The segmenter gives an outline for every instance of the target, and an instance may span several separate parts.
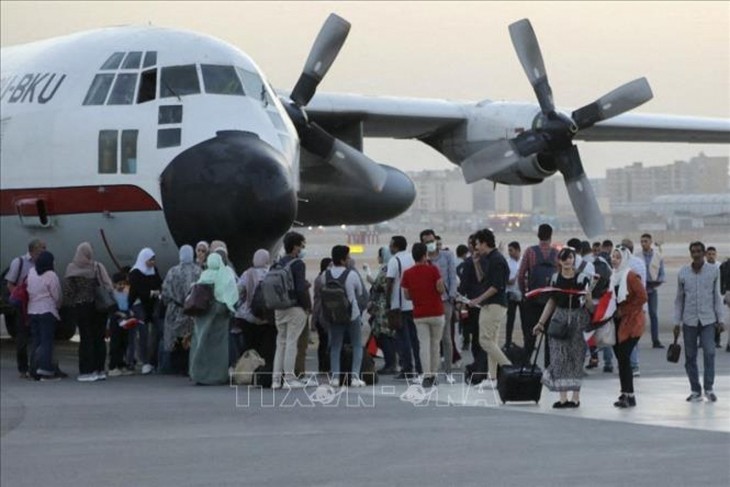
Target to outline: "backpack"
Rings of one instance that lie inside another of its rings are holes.
[[[320,318],[323,323],[331,325],[348,325],[351,321],[351,305],[347,295],[345,283],[350,270],[346,268],[339,278],[334,278],[331,273],[331,270],[327,270],[325,274],[325,281],[320,291],[321,308],[320,311]]]
[[[10,291],[8,287],[8,276],[12,262],[11,265],[6,268],[2,273],[3,278],[0,284],[0,312],[10,314],[15,312],[15,308],[10,299]],[[18,272],[13,281],[16,285],[20,285],[19,278],[22,273],[24,265],[24,260],[20,257],[16,257],[13,261],[20,259]]]
[[[269,310],[266,306],[264,298],[262,283],[263,279],[255,283],[249,310],[253,316],[261,320],[268,320]],[[255,279],[254,271],[250,271],[251,280]]]
[[[596,274],[599,276],[597,282],[593,288],[592,295],[593,299],[598,299],[609,289],[612,272],[611,267],[602,257],[597,257],[593,262]]]
[[[278,310],[291,308],[297,305],[296,293],[293,276],[291,269],[291,265],[299,258],[291,260],[282,266],[281,261],[279,261],[269,270],[260,284],[261,290],[266,308],[272,310]]]
[[[529,270],[528,291],[530,291],[548,286],[554,273],[556,272],[557,250],[551,247],[547,260],[543,255],[539,245],[532,247],[536,257],[536,264]],[[547,303],[548,297],[547,292],[542,295],[533,299],[542,303]]]

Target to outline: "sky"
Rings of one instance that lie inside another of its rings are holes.
[[[193,30],[226,40],[251,56],[276,88],[291,89],[297,80],[312,43],[328,14],[333,11],[353,24],[347,41],[319,91],[476,101],[484,99],[532,102],[536,100],[510,42],[508,24],[526,17],[530,19],[538,37],[557,106],[573,109],[588,103],[628,81],[646,75],[652,87],[655,98],[635,111],[645,113],[730,118],[730,2],[364,2],[41,2],[1,1],[0,6],[0,43],[3,47],[109,25],[146,24]],[[607,168],[623,167],[639,160],[648,165],[660,165],[688,159],[702,151],[711,156],[730,155],[729,145],[578,142],[588,177],[603,177]],[[419,142],[366,139],[365,150],[375,160],[406,170],[454,168],[443,156]]]

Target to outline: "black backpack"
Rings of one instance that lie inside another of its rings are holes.
[[[611,267],[602,257],[596,257],[593,263],[596,274],[599,276],[597,282],[593,288],[592,296],[595,300],[599,298],[609,289],[612,272]]]
[[[536,257],[535,265],[529,269],[528,290],[529,291],[549,286],[553,275],[557,269],[557,249],[551,248],[547,258],[544,257],[539,245],[532,247]],[[546,303],[548,299],[547,292],[533,299],[536,301]]]
[[[351,319],[351,304],[348,298],[345,283],[350,270],[346,268],[339,278],[334,278],[331,273],[331,270],[327,270],[325,274],[325,281],[320,291],[321,308],[320,313],[320,318],[323,323],[331,325],[346,325],[350,323]]]
[[[265,302],[261,282],[258,282],[255,286],[250,307],[251,314],[255,317],[262,320],[266,320],[268,317],[268,309]]]

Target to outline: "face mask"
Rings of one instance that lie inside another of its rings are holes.
[[[299,251],[298,258],[303,259],[305,257],[306,253],[304,249],[303,249]]]
[[[430,242],[426,244],[427,250],[430,253],[432,253],[436,251],[437,250],[437,246],[436,242]]]

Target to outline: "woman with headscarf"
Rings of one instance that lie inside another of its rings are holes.
[[[28,313],[31,329],[32,341],[31,365],[32,363],[31,375],[39,380],[49,380],[57,376],[57,369],[52,363],[54,339],[57,324],[60,319],[59,310],[62,300],[62,291],[58,276],[54,270],[54,257],[50,252],[44,251],[35,259],[35,266],[30,269],[27,280],[28,297]]]
[[[332,266],[332,260],[329,256],[320,260],[320,272],[313,282],[312,319],[312,324],[318,334],[318,371],[321,373],[330,373],[329,340],[328,325],[323,322],[320,318],[321,306],[321,290],[325,282],[325,277],[324,273]]]
[[[614,320],[616,328],[616,343],[613,348],[617,359],[621,389],[619,398],[613,405],[618,408],[627,408],[636,406],[633,384],[633,372],[631,366],[630,355],[643,333],[645,324],[643,308],[648,299],[645,287],[642,284],[640,276],[630,269],[631,252],[625,246],[619,246],[611,253],[611,261],[614,271],[611,277],[610,289],[614,291],[617,305],[617,310]],[[610,323],[603,326],[611,326]]]
[[[201,241],[196,244],[195,251],[195,262],[197,266],[201,269],[205,269],[206,263],[207,258],[209,254],[209,243],[205,241]]]
[[[255,315],[252,307],[255,291],[268,271],[270,262],[270,253],[264,249],[258,249],[253,256],[253,265],[243,272],[238,281],[238,287],[240,294],[240,305],[236,312],[235,319],[236,325],[233,327],[240,330],[242,337],[242,346],[237,352],[238,356],[250,349],[255,349],[266,362],[265,367],[272,370],[276,344],[276,336],[277,332],[274,322],[273,313],[267,311],[262,314],[260,309],[255,310],[259,316]]]
[[[391,257],[391,252],[387,246],[382,246],[378,252],[378,261],[380,268],[373,282],[370,292],[370,297],[368,307],[368,311],[370,315],[372,331],[375,336],[379,347],[383,352],[385,364],[383,368],[378,371],[379,374],[396,374],[395,331],[390,329],[387,325],[386,292],[387,292],[387,265]]]
[[[189,339],[192,333],[193,318],[183,313],[183,305],[191,287],[199,278],[202,271],[194,261],[194,251],[190,245],[183,245],[179,251],[179,264],[171,268],[167,273],[162,284],[161,299],[166,308],[163,333],[163,352],[165,359],[160,361],[167,366],[172,353],[176,350],[185,355],[188,353]],[[186,374],[187,369],[182,370],[174,370],[172,372]],[[182,362],[186,362],[183,357]],[[168,365],[172,367],[172,362]]]
[[[228,346],[229,324],[230,318],[235,311],[235,306],[239,295],[235,280],[223,263],[221,256],[216,253],[211,253],[207,260],[207,268],[200,276],[198,283],[213,285],[214,295],[215,300],[209,311],[203,315],[195,317],[190,351],[189,366],[189,376],[196,384],[222,384],[228,382],[229,354]]]
[[[128,302],[132,316],[141,322],[136,326],[129,342],[134,345],[135,334],[139,340],[139,358],[143,362],[142,374],[148,374],[152,372],[157,361],[157,339],[151,340],[152,346],[148,348],[148,334],[152,333],[154,338],[157,334],[153,320],[153,314],[155,301],[160,295],[162,280],[155,265],[155,252],[149,248],[143,248],[139,253],[135,263],[128,276],[129,287]]]
[[[555,409],[580,407],[580,391],[582,384],[583,368],[586,346],[583,334],[588,324],[590,316],[586,308],[593,309],[593,304],[590,292],[591,277],[575,270],[575,251],[569,247],[565,247],[558,254],[559,271],[552,277],[550,286],[566,292],[553,292],[533,330],[534,334],[545,332],[545,323],[550,320],[548,329],[557,330],[567,325],[566,335],[560,337],[551,335],[548,342],[551,360],[543,374],[542,381],[550,390],[559,392],[560,399],[552,405]],[[568,391],[572,392],[572,399],[568,400]],[[586,291],[583,298],[579,293]]]
[[[64,302],[70,306],[78,328],[80,337],[79,350],[79,375],[77,380],[83,382],[92,382],[106,379],[105,365],[106,359],[106,345],[104,340],[106,329],[107,314],[96,310],[95,303],[95,287],[100,286],[112,292],[112,283],[105,267],[101,263],[94,260],[93,250],[89,242],[82,242],[77,248],[72,262],[68,264],[64,277]]]

